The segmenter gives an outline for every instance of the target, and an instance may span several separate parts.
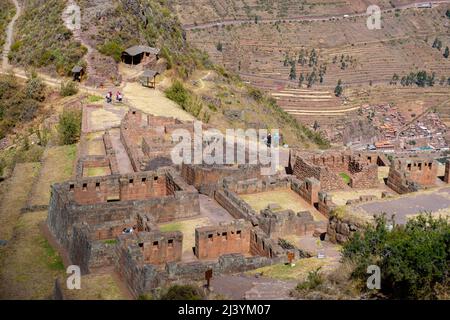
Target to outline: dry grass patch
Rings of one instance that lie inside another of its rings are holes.
[[[249,274],[261,274],[265,277],[268,277],[281,280],[289,280],[304,281],[307,277],[310,272],[324,267],[328,264],[333,263],[333,259],[329,258],[321,259],[315,257],[303,259],[296,261],[294,267],[288,264],[278,264],[264,267],[246,272]]]
[[[62,182],[71,178],[73,172],[74,162],[76,159],[76,155],[77,145],[69,145],[65,146],[50,147],[45,150],[43,158],[43,164],[38,180],[33,187],[30,204],[33,205],[48,205],[50,198],[50,188],[53,183]]]
[[[93,274],[83,275],[81,278],[81,290],[64,290],[65,298],[72,300],[122,300],[126,298],[120,289],[114,276],[110,273],[104,273],[100,274]]]
[[[123,91],[128,102],[135,108],[147,113],[158,116],[174,117],[180,120],[193,121],[195,118],[184,110],[174,102],[165,97],[164,93],[156,89],[151,89],[144,87],[138,83],[127,83]]]
[[[14,229],[14,236],[7,246],[1,249],[0,254],[0,299],[47,299],[51,297],[55,278],[65,275],[64,267],[60,257],[49,244],[42,234],[39,228],[39,224],[45,221],[47,217],[47,212],[42,211],[23,215],[16,221]]]
[[[20,163],[15,166],[12,176],[0,186],[2,190],[2,194],[0,194],[0,239],[4,239],[8,240],[12,237],[13,229],[16,222],[20,215],[20,209],[26,206],[26,202],[31,191],[34,179],[38,176],[40,165],[39,163]]]
[[[211,224],[209,219],[206,217],[200,217],[202,218],[197,218],[185,220],[162,224],[158,226],[162,232],[166,232],[179,231],[183,233],[183,260],[190,260],[195,259],[192,248],[195,246],[195,228],[206,226]]]
[[[92,168],[87,168],[86,173],[83,175],[86,177],[91,177],[106,176],[111,174],[109,167],[94,167]]]
[[[262,192],[251,194],[239,195],[242,199],[250,205],[253,209],[259,213],[261,210],[266,208],[270,204],[276,203],[280,206],[282,210],[286,210],[290,209],[297,213],[301,211],[310,211],[313,215],[315,221],[325,220],[324,216],[318,212],[295,192],[289,189],[284,189],[282,190],[278,190]]]

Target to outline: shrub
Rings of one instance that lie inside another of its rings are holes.
[[[121,41],[117,40],[118,39],[115,39],[111,40],[107,40],[103,45],[99,47],[99,52],[105,55],[112,57],[116,62],[120,62],[121,60],[121,55],[122,53],[125,49]]]
[[[78,93],[78,86],[75,82],[71,81],[68,81],[64,83],[61,83],[60,94],[61,96],[65,97],[74,95]]]
[[[166,97],[170,99],[180,105],[183,109],[191,114],[195,117],[198,117],[203,107],[203,104],[201,100],[186,89],[181,82],[177,80],[172,85],[172,86],[165,91]]]
[[[428,214],[422,214],[410,220],[403,226],[394,226],[391,231],[387,228],[388,222],[384,215],[376,218],[375,226],[369,226],[363,234],[356,232],[353,238],[343,246],[343,259],[353,262],[356,266],[352,274],[353,278],[365,281],[367,277],[366,270],[368,265],[378,265],[381,270],[381,293],[390,298],[399,299],[435,299],[450,293],[450,289],[443,290],[441,285],[449,282],[448,269],[450,262],[450,225],[448,221],[442,218],[437,219]]]
[[[198,288],[195,287],[191,285],[175,285],[171,287],[170,287],[166,293],[161,296],[161,300],[202,300],[203,298]]]
[[[65,145],[73,144],[77,142],[80,136],[81,130],[81,111],[65,111],[60,115],[58,127],[58,131],[60,138],[60,142]]]
[[[307,290],[311,290],[315,289],[324,282],[324,279],[321,273],[319,272],[321,268],[319,267],[318,269],[309,272],[306,281],[300,283],[296,286],[296,290],[298,291]]]

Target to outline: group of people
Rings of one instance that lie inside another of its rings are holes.
[[[111,91],[110,91],[106,94],[105,99],[106,97],[106,102],[108,103],[112,103],[112,101],[113,95]],[[116,93],[116,101],[118,102],[122,102],[123,98],[122,92],[121,94],[118,90]]]

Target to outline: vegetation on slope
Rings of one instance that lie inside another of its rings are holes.
[[[8,24],[13,17],[15,13],[15,8],[13,4],[13,3],[8,0],[4,1],[1,1],[0,4],[0,53],[2,52],[4,43],[5,43],[5,37],[6,33],[5,32],[8,25]]]
[[[38,113],[45,98],[45,86],[39,78],[33,77],[24,85],[20,84],[14,76],[10,75],[0,76],[0,139],[5,137],[16,125],[20,123],[22,124],[31,121]]]
[[[65,7],[66,2],[62,0],[30,0],[27,1],[22,14],[17,23],[14,42],[11,48],[10,59],[13,63],[28,67],[44,68],[47,67],[52,71],[56,71],[59,75],[67,75],[75,64],[79,63],[87,50],[80,43],[75,41],[72,32],[65,27],[62,18],[62,13]]]

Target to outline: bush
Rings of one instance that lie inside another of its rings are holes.
[[[61,96],[65,97],[74,95],[78,93],[78,86],[75,82],[71,81],[68,81],[64,83],[61,83],[60,94]]]
[[[65,111],[60,115],[58,127],[58,131],[60,138],[60,142],[64,145],[68,145],[76,143],[79,139],[81,131],[81,111]]]
[[[322,269],[319,267],[318,269],[309,272],[306,281],[300,283],[296,286],[296,290],[298,291],[307,290],[311,290],[315,289],[324,282],[324,280],[322,274],[318,272]]]
[[[365,282],[367,278],[366,270],[368,265],[378,265],[381,270],[381,293],[390,298],[399,299],[434,299],[450,294],[450,288],[442,289],[442,284],[449,282],[448,267],[450,263],[450,224],[443,218],[435,219],[429,214],[422,214],[410,220],[403,226],[395,226],[391,231],[387,228],[388,222],[384,216],[377,217],[375,225],[368,227],[364,234],[356,233],[352,239],[344,245],[343,252],[344,259],[355,263],[356,266],[351,277]]]
[[[183,109],[191,114],[195,117],[198,117],[203,107],[203,104],[201,100],[186,89],[181,82],[177,80],[172,85],[172,86],[165,91],[166,97],[170,99],[180,105]]]
[[[121,55],[122,53],[125,49],[121,41],[115,39],[113,40],[107,40],[103,45],[99,47],[99,52],[105,55],[112,57],[116,62],[120,62],[121,60]]]
[[[175,285],[171,287],[170,287],[166,293],[161,296],[161,300],[202,300],[203,298],[198,288],[195,287],[191,285]]]

